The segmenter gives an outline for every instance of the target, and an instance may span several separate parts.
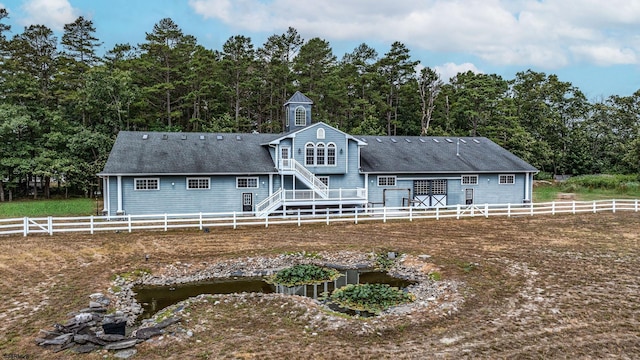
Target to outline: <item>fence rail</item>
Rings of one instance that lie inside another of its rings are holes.
[[[202,230],[217,227],[262,226],[266,227],[277,224],[301,224],[323,222],[327,224],[342,222],[386,221],[392,219],[412,220],[417,219],[432,219],[501,216],[509,217],[543,215],[629,211],[638,212],[640,208],[640,200],[630,200],[566,201],[523,204],[489,204],[459,205],[428,209],[413,207],[377,207],[346,209],[331,208],[327,209],[278,211],[267,217],[258,217],[253,213],[232,212],[228,213],[206,213],[139,215],[67,217],[44,217],[0,219],[0,235],[22,234],[24,236],[31,234],[49,234],[73,232],[83,232],[93,234],[97,232],[111,231],[158,230],[167,231],[171,229],[197,229]]]

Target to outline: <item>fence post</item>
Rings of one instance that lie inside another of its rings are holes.
[[[23,236],[26,237],[28,235],[29,231],[29,222],[28,217],[24,217],[23,222]]]
[[[297,214],[298,225],[300,228],[301,224],[301,211],[299,208]]]
[[[90,234],[94,235],[94,217],[92,214],[90,217]]]
[[[488,208],[488,203],[485,203],[485,218],[488,218],[489,214],[488,213],[489,209]]]
[[[612,212],[615,213],[616,211],[616,203],[614,198],[612,201]]]
[[[383,223],[386,223],[386,207],[387,206],[383,207]]]
[[[530,202],[530,215],[533,216],[534,214],[534,207],[533,202],[534,201]]]
[[[576,203],[574,199],[572,202],[572,213],[575,214],[576,214]]]
[[[50,236],[53,235],[53,221],[51,216],[50,215],[47,219],[48,227],[48,232]]]
[[[457,204],[456,213],[456,219],[460,219],[460,204]]]
[[[635,213],[636,212],[638,212],[638,200],[637,198],[634,202]]]
[[[237,215],[235,210],[233,213],[233,229],[236,229],[237,227]]]
[[[358,209],[356,206],[355,211],[355,224],[358,224]]]
[[[202,212],[200,212],[199,215],[199,230],[202,230],[203,229],[203,225]]]
[[[268,214],[265,218],[265,228],[269,227],[268,226]]]
[[[413,219],[412,216],[412,208],[413,207],[409,206],[409,219],[411,223]]]
[[[328,226],[330,221],[329,218],[329,208],[327,208],[326,211],[326,223]]]
[[[439,220],[439,207],[436,207],[436,220]]]
[[[553,201],[552,204],[552,215],[555,215],[555,201]]]
[[[511,216],[511,205],[509,202],[507,208],[507,213],[509,219]]]
[[[594,200],[593,203],[593,213],[596,213],[597,212],[596,207],[596,200]]]
[[[128,216],[128,232],[131,233],[132,231],[131,215],[130,213]]]
[[[167,232],[168,230],[168,216],[166,212],[164,215],[164,231]]]

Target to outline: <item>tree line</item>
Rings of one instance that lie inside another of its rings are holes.
[[[578,88],[554,75],[528,70],[517,73],[514,79],[504,79],[497,74],[460,73],[446,82],[430,67],[421,67],[404,44],[395,41],[384,55],[364,43],[339,58],[334,54],[329,42],[319,38],[304,40],[294,28],[271,36],[257,48],[248,36],[231,36],[219,50],[206,49],[169,18],[161,19],[146,36],[142,44],[117,44],[100,57],[97,52],[101,44],[92,21],[81,17],[66,25],[60,40],[45,25],[30,25],[21,33],[9,37],[10,27],[3,22],[9,15],[6,9],[0,9],[0,202],[14,196],[50,196],[51,191],[90,194],[100,186],[95,174],[102,169],[117,133],[122,130],[278,133],[283,130],[283,105],[297,89],[314,100],[313,117],[352,134],[383,135],[410,135],[485,136],[536,166],[544,174],[639,173],[640,167],[640,90],[630,96],[614,96],[590,102]],[[41,188],[37,188],[36,179],[42,180]]]

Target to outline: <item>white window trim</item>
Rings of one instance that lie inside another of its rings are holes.
[[[377,178],[377,186],[380,187],[393,187],[397,186],[397,177],[395,176],[387,176],[379,175]],[[383,185],[380,184],[381,179],[387,179],[387,184]],[[393,185],[389,185],[388,182],[389,179],[393,179]]]
[[[498,181],[499,185],[515,185],[516,181],[516,177],[515,174],[499,174],[498,177]],[[511,182],[502,182],[502,177],[511,177],[513,181]]]
[[[461,184],[464,185],[478,185],[479,181],[478,175],[462,175],[461,178]],[[465,183],[464,179],[466,178],[469,178],[469,180],[473,178],[475,178],[475,182],[469,182]]]
[[[327,143],[321,142],[315,143],[309,142],[305,144],[304,159],[304,163],[306,166],[325,167],[336,167],[338,162],[338,152],[336,144],[332,142]],[[324,152],[323,158],[324,162],[323,164],[319,164],[318,159],[318,150],[319,146],[323,148]],[[310,149],[313,151],[313,159],[312,163],[307,163],[307,150]],[[334,157],[333,155],[334,163],[332,164],[328,164],[329,160],[329,148],[332,148],[334,152]]]
[[[206,190],[210,189],[211,183],[210,178],[206,177],[187,177],[186,180],[186,189],[189,190]],[[194,180],[198,181],[198,185],[201,180],[206,180],[207,182],[207,187],[201,188],[202,187],[197,187],[193,188],[189,187],[189,182],[190,180]]]
[[[302,106],[297,106],[294,111],[295,122],[295,126],[299,127],[301,126],[305,126],[306,124],[306,117],[307,119],[306,112],[307,112],[305,108]],[[298,109],[300,109],[302,110],[302,114],[304,115],[302,119],[302,123],[299,123],[298,120],[299,120],[298,115]]]
[[[316,138],[320,140],[324,140],[326,135],[325,132],[324,128],[318,128],[316,132]]]
[[[328,189],[330,186],[330,176],[317,176],[318,179],[322,181],[324,179],[326,179],[326,185]],[[324,181],[323,182],[324,184]]]
[[[160,178],[134,178],[134,190],[137,191],[159,191],[160,189]],[[150,180],[155,180],[157,183],[157,188],[153,189],[149,189],[148,186],[148,181]],[[145,181],[148,188],[144,189],[139,189],[137,185],[139,180],[140,181]]]
[[[258,189],[259,187],[259,177],[236,177],[236,189]],[[252,179],[255,179],[256,185],[255,187],[245,186],[247,187],[240,187],[239,184],[239,180],[243,180],[246,179],[247,181],[247,182]]]

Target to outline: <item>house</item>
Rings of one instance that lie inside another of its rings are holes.
[[[140,132],[122,131],[118,135],[103,171],[98,174],[103,180],[104,213],[110,215],[214,212],[243,213],[264,217],[278,210],[299,209],[394,207],[407,206],[431,208],[460,204],[467,205],[490,203],[522,203],[531,201],[533,177],[537,169],[488,139],[479,137],[359,136],[353,136],[322,122],[313,123],[311,117],[312,100],[297,91],[284,106],[286,111],[285,132],[280,134]]]

